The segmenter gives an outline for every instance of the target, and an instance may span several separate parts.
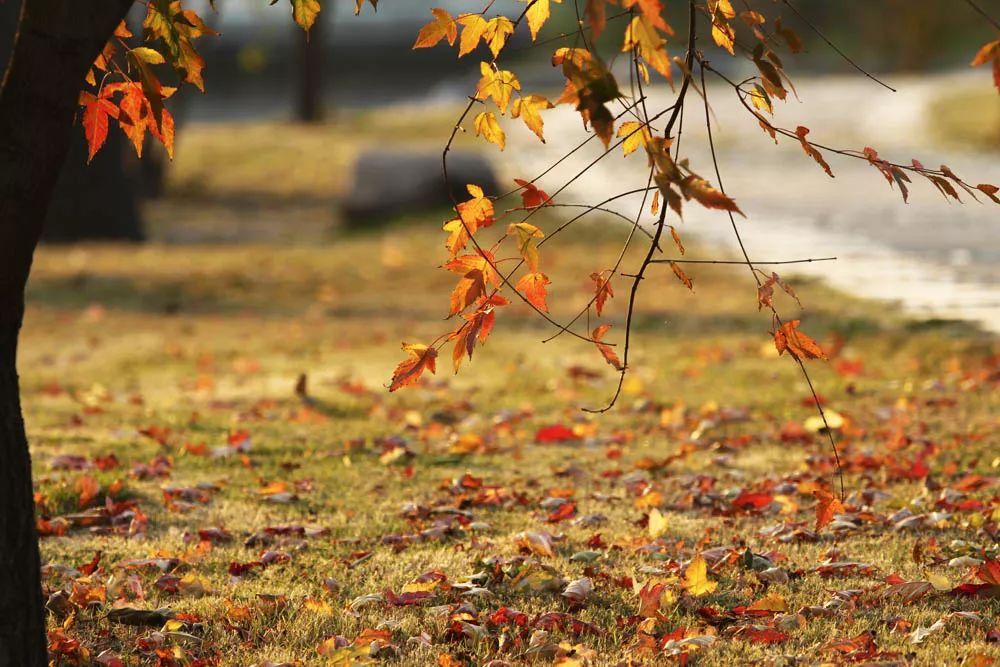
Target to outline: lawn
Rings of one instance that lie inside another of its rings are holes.
[[[692,268],[694,294],[662,268],[645,281],[631,374],[616,409],[600,416],[581,411],[608,401],[616,375],[591,345],[567,336],[542,344],[553,328],[515,305],[502,314],[487,345],[453,377],[449,353],[418,386],[390,394],[385,388],[405,341],[426,342],[443,332],[452,275],[435,267],[445,259],[438,222],[424,219],[307,245],[89,246],[41,249],[33,276],[21,361],[26,417],[32,446],[52,644],[66,663],[197,665],[487,664],[659,664],[684,658],[703,665],[865,662],[986,665],[1000,656],[997,597],[1000,358],[995,340],[963,324],[909,322],[891,308],[837,294],[815,281],[792,279],[806,311],[784,298],[781,308],[824,344],[832,360],[808,364],[836,428],[848,498],[831,523],[816,531],[818,488],[837,488],[836,463],[795,363],[778,357],[744,270],[714,266]],[[547,255],[557,317],[590,298],[588,275],[615,257],[610,222],[601,220]],[[608,309],[612,341],[619,343],[627,284],[620,280]]]

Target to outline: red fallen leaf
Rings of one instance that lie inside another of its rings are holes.
[[[737,498],[733,500],[732,505],[736,510],[758,510],[770,504],[774,499],[771,494],[762,492],[753,492],[743,491]]]
[[[79,567],[79,571],[84,575],[92,575],[98,568],[102,555],[102,551],[96,551],[94,556],[91,561]]]
[[[823,527],[832,522],[834,515],[846,511],[840,500],[827,490],[821,488],[813,491],[813,495],[817,498],[818,502],[816,509],[816,525],[815,529],[817,532]]]
[[[119,462],[115,454],[112,453],[103,457],[95,457],[93,460],[94,465],[101,471],[107,471],[119,467]]]
[[[264,567],[264,563],[260,561],[255,561],[244,563],[239,563],[234,561],[229,564],[228,571],[231,576],[238,577],[244,576],[247,573],[254,568],[260,567]]]
[[[987,560],[977,569],[976,574],[982,582],[995,586],[1000,586],[1000,559],[995,560]]]
[[[759,628],[751,626],[739,630],[737,636],[748,641],[759,644],[771,644],[784,642],[791,638],[789,635],[774,628]]]
[[[388,588],[383,593],[386,602],[392,606],[410,606],[420,604],[434,595],[429,591],[424,591],[406,592],[398,595]]]
[[[576,503],[572,502],[565,502],[559,506],[556,510],[549,514],[547,521],[550,523],[555,523],[574,517],[576,514]]]
[[[81,509],[87,507],[99,492],[100,488],[96,479],[89,475],[84,475],[76,479],[75,488],[78,493],[78,505]]]
[[[550,201],[549,195],[530,182],[522,179],[514,179],[516,184],[522,188],[521,196],[522,196],[523,207],[527,209],[533,209],[542,206]]]
[[[538,430],[535,435],[536,442],[543,444],[559,443],[578,440],[581,438],[570,428],[562,424],[549,425]]]
[[[223,528],[215,527],[198,530],[198,538],[202,541],[217,543],[224,543],[232,540],[232,536],[228,531]]]
[[[527,625],[529,618],[527,614],[507,607],[502,607],[489,616],[488,622],[495,625],[513,624],[522,627]]]
[[[955,587],[950,592],[950,594],[959,597],[976,597],[989,589],[994,587],[990,584],[983,583],[983,584],[966,583]]]
[[[813,359],[827,359],[826,354],[815,340],[798,330],[800,320],[792,320],[782,324],[780,328],[773,333],[776,347],[780,355],[787,351],[798,360]]]

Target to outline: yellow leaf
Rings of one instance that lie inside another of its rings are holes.
[[[538,33],[549,18],[551,14],[550,5],[550,0],[534,0],[533,4],[527,9],[526,17],[533,42],[537,37]],[[563,0],[553,0],[559,4]],[[530,2],[533,0],[521,0],[525,2]]]
[[[717,588],[718,583],[708,579],[707,572],[707,564],[704,558],[699,554],[691,562],[685,571],[683,581],[683,587],[691,596],[700,597],[712,593]]]
[[[513,92],[521,90],[521,84],[513,72],[505,70],[494,70],[489,63],[481,62],[481,78],[477,87],[475,99],[482,99],[491,98],[502,114],[506,114]]]
[[[321,9],[320,0],[291,0],[293,8],[293,15],[295,22],[307,31],[311,29]]]
[[[668,522],[665,516],[658,509],[654,508],[649,514],[648,523],[648,531],[651,538],[655,540],[663,535],[667,532]]]
[[[485,30],[483,37],[493,54],[494,58],[498,57],[500,53],[505,46],[509,37],[514,31],[514,25],[511,20],[503,16],[499,16],[489,21]]]
[[[538,95],[528,95],[515,100],[512,110],[512,116],[515,118],[521,118],[527,127],[531,130],[544,142],[543,130],[544,124],[539,111],[553,108],[553,104],[545,97]]]
[[[475,117],[474,125],[477,136],[481,136],[490,142],[496,144],[502,152],[505,147],[505,134],[500,126],[495,114],[491,112],[482,112]]]
[[[651,137],[648,126],[637,121],[630,121],[622,124],[619,128],[617,135],[620,139],[624,137],[623,148],[626,157],[647,144]]]
[[[475,50],[484,34],[488,26],[487,21],[479,14],[466,14],[458,17],[457,22],[463,26],[460,42],[459,55],[460,58]]]
[[[781,595],[775,592],[772,592],[767,595],[752,603],[747,609],[749,611],[788,612],[788,607],[787,603]]]
[[[436,19],[423,27],[420,31],[413,48],[427,48],[432,47],[439,43],[442,39],[447,38],[449,45],[453,45],[457,37],[457,24],[448,12],[440,8],[435,8],[431,10]]]
[[[544,233],[537,227],[529,223],[523,222],[509,225],[507,235],[517,235],[518,247],[519,252],[532,272],[537,272],[539,258],[536,239],[544,238]]]

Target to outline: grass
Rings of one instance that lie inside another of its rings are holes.
[[[886,306],[855,300],[810,280],[793,280],[807,312],[784,300],[781,307],[838,355],[809,367],[828,408],[845,417],[838,432],[849,494],[845,516],[813,537],[812,481],[835,483],[835,466],[825,437],[796,428],[812,418],[808,390],[792,361],[777,358],[746,275],[725,267],[698,267],[692,295],[666,269],[654,272],[644,286],[632,371],[616,409],[599,417],[579,410],[607,402],[616,378],[591,345],[567,337],[541,345],[552,329],[516,305],[498,317],[495,334],[456,377],[444,353],[437,374],[416,388],[390,394],[383,387],[401,356],[399,341],[427,341],[441,333],[452,276],[434,268],[444,257],[436,223],[421,219],[375,232],[306,245],[89,246],[41,249],[32,279],[21,360],[26,415],[34,459],[39,511],[47,518],[78,514],[80,493],[92,480],[101,488],[86,507],[103,507],[105,493],[134,502],[147,520],[71,528],[41,541],[48,591],[67,590],[76,602],[49,621],[96,656],[107,649],[132,664],[212,659],[221,664],[355,664],[369,654],[372,640],[401,665],[435,665],[443,654],[467,662],[579,659],[583,664],[662,663],[667,654],[643,651],[637,640],[681,629],[718,640],[690,656],[704,665],[837,661],[829,640],[872,633],[879,648],[916,664],[957,664],[999,654],[986,633],[997,624],[997,600],[935,591],[911,603],[885,590],[888,574],[949,588],[973,579],[962,557],[996,558],[998,447],[997,341],[962,325],[915,327]],[[553,281],[552,304],[578,304],[588,299],[587,275],[612,261],[616,248],[606,227],[592,226],[576,239],[542,254]],[[503,606],[527,613],[567,612],[598,629],[596,634],[512,628],[505,635],[486,619]],[[689,559],[707,551],[717,589],[699,599],[685,595],[675,576]],[[110,621],[105,611],[123,605],[184,613],[158,634],[162,619],[145,628]],[[639,598],[629,582],[668,581],[658,618],[639,619]],[[554,553],[518,561],[520,532],[552,533]],[[771,594],[781,599],[784,612],[737,619],[729,610]],[[772,584],[736,558],[749,548],[789,575]],[[578,610],[561,597],[562,583],[588,576],[595,588]],[[772,497],[761,510],[735,512],[732,501],[745,489]],[[970,612],[981,620],[953,616],[921,645],[908,634],[955,611]],[[789,638],[774,645],[748,639],[749,624],[779,628]],[[855,560],[872,566],[827,578],[814,571],[819,564]],[[619,281],[609,309],[619,344],[626,283]],[[266,550],[281,554],[273,564],[231,577],[229,564],[257,562]],[[538,429],[559,424],[571,429],[574,440],[541,444]],[[642,522],[654,506],[667,518],[665,532],[654,541]],[[552,523],[546,519],[563,496],[576,503],[576,518]],[[381,593],[431,591],[419,604],[389,604]],[[761,530],[795,521],[805,531],[774,539]],[[323,528],[316,534],[262,534],[276,525]],[[228,530],[230,541],[201,541],[197,531],[214,527]],[[437,584],[415,583],[426,572],[442,572],[449,584]],[[99,570],[87,577],[77,569],[101,552]],[[65,469],[68,454],[89,462],[83,470]],[[118,464],[101,470],[92,461],[113,454]],[[301,373],[308,377],[306,392],[293,391]],[[921,459],[931,474],[909,474]],[[908,511],[924,519],[900,523]]]
[[[1000,146],[1000,101],[994,90],[969,86],[953,91],[942,92],[938,98],[930,104],[927,112],[930,120],[929,124],[934,139],[947,145],[980,151],[996,151]]]

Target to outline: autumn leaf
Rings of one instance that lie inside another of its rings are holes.
[[[470,239],[479,229],[491,226],[494,222],[495,209],[492,200],[485,196],[484,191],[479,186],[472,184],[467,184],[467,190],[472,198],[457,205],[456,210],[459,217],[444,223],[443,230],[449,234],[446,244],[452,258],[456,257],[459,252],[466,247]]]
[[[321,10],[321,5],[319,0],[291,0],[293,11],[293,17],[296,23],[308,32],[314,24]],[[359,6],[356,11],[361,11]]]
[[[477,87],[475,95],[476,99],[482,99],[491,98],[503,115],[507,112],[513,92],[521,90],[521,85],[514,73],[506,70],[495,70],[489,63],[481,62],[480,69],[482,75]]]
[[[640,148],[644,147],[650,140],[651,136],[648,125],[637,121],[629,121],[622,124],[619,128],[617,134],[618,138],[625,138],[622,144],[624,153],[626,157]]]
[[[716,590],[719,583],[709,580],[707,570],[707,564],[701,553],[693,559],[685,570],[682,585],[685,591],[695,597],[700,597],[711,593]]]
[[[518,282],[515,287],[531,304],[543,312],[548,312],[546,286],[550,284],[550,280],[543,274],[539,272],[532,272],[524,275]]]
[[[780,355],[787,351],[798,360],[813,359],[826,359],[827,357],[817,342],[804,333],[798,330],[800,319],[783,323],[774,334],[775,345]]]
[[[493,54],[494,58],[498,57],[505,46],[509,38],[514,33],[514,25],[512,21],[506,17],[499,16],[489,20],[483,34],[483,39],[487,44]]]
[[[523,208],[528,209],[534,209],[542,206],[549,202],[550,198],[548,194],[530,182],[522,179],[514,179],[521,190],[522,204]]]
[[[522,0],[522,2],[531,2],[532,4],[528,7],[525,15],[533,41],[537,39],[538,33],[550,17],[551,13],[550,6],[550,0]],[[553,0],[557,3],[561,3],[563,0]]]
[[[691,278],[687,276],[680,266],[680,265],[673,261],[670,261],[670,265],[675,275],[689,290],[693,291],[693,282]]]
[[[648,515],[648,532],[651,539],[657,539],[667,533],[668,526],[668,522],[665,516],[657,508],[653,508]]]
[[[403,343],[402,348],[409,356],[397,366],[392,377],[389,391],[394,392],[402,387],[414,384],[420,377],[425,370],[429,370],[432,374],[436,372],[436,362],[437,352],[435,348],[424,345]]]
[[[614,297],[614,293],[611,284],[611,276],[604,278],[604,272],[595,272],[589,275],[595,286],[595,306],[597,315],[601,317],[605,305],[608,299]]]
[[[727,21],[735,17],[735,12],[729,0],[708,0],[708,6],[712,19],[712,36],[714,43],[728,51],[730,55],[734,55],[735,31]]]
[[[992,62],[994,84],[1000,92],[1000,40],[995,40],[984,45],[977,53],[971,62],[971,67],[975,67]]]
[[[830,177],[835,177],[829,165],[825,160],[823,156],[806,138],[810,130],[803,126],[798,126],[795,132],[805,153],[814,159],[824,170]]]
[[[517,238],[518,250],[531,272],[536,272],[538,268],[539,256],[537,245],[537,240],[542,238],[546,235],[537,227],[527,222],[509,224],[507,234]]]
[[[88,165],[105,142],[109,132],[109,118],[118,118],[118,107],[106,99],[97,98],[89,93],[82,93],[80,101],[84,108],[82,122],[88,146]]]
[[[502,152],[505,147],[506,136],[493,112],[481,112],[474,120],[474,125],[477,136],[481,136],[490,142],[496,144]]]
[[[705,180],[694,175],[690,175],[679,184],[682,193],[686,199],[694,199],[707,208],[732,212],[745,217],[736,202],[720,191],[714,188]]]
[[[612,346],[602,342],[604,336],[613,326],[609,324],[605,324],[599,326],[593,330],[591,337],[595,342],[598,349],[604,358],[611,366],[620,371],[624,370],[624,366],[619,357]]]
[[[647,21],[655,28],[668,33],[672,33],[671,27],[662,19],[662,7],[661,0],[624,0],[622,6],[627,9],[635,7],[638,7],[643,18]]]
[[[553,104],[545,97],[538,95],[524,95],[515,100],[512,109],[512,117],[521,119],[529,129],[537,135],[540,140],[544,143],[545,141],[543,131],[544,123],[539,111],[553,108]]]
[[[666,49],[666,41],[645,15],[634,16],[626,30],[622,48],[622,52],[630,52],[634,50],[640,58],[670,82],[672,78],[671,65]],[[648,82],[648,74],[644,74],[644,79]],[[663,23],[662,18],[659,23]]]
[[[458,35],[457,25],[454,19],[446,10],[439,8],[432,9],[435,20],[422,27],[414,44],[413,49],[434,47],[443,39],[447,38],[449,45],[453,45]]]
[[[359,15],[364,4],[365,0],[355,0],[356,5],[355,10],[355,15]],[[378,0],[368,0],[373,8],[377,11]]]
[[[834,515],[838,513],[842,513],[846,510],[840,500],[829,491],[822,488],[818,488],[813,491],[813,495],[817,499],[816,514],[816,521],[815,530],[818,532],[825,526],[832,522]]]
[[[568,85],[557,103],[572,103],[580,113],[585,124],[591,126],[607,148],[614,133],[614,117],[604,104],[621,96],[617,83],[611,73],[602,62],[585,48],[563,48],[557,49],[552,58],[553,66],[561,66]]]

